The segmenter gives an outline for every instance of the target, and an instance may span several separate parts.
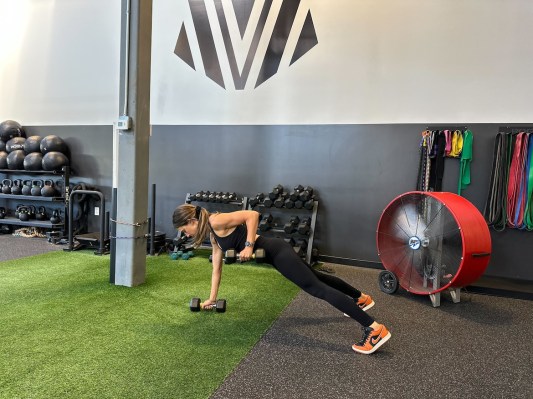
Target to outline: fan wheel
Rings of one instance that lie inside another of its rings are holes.
[[[399,286],[397,277],[393,272],[386,270],[380,272],[378,280],[379,288],[380,286],[381,291],[387,294],[393,294],[397,292]]]

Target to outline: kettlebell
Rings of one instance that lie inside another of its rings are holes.
[[[40,206],[38,209],[36,214],[35,215],[36,220],[41,221],[47,220],[46,209],[44,206]]]
[[[5,208],[1,207],[0,208],[0,219],[4,219],[6,215],[6,211]]]
[[[11,194],[16,195],[20,195],[22,191],[22,181],[19,179],[15,180],[14,179],[11,190]]]
[[[28,221],[29,219],[29,217],[28,208],[24,206],[21,206],[18,213],[18,217],[20,221]]]
[[[64,196],[64,184],[62,180],[56,180],[55,185],[56,195],[60,196],[60,197]]]
[[[61,223],[61,219],[59,215],[59,211],[58,210],[54,210],[52,215],[50,219],[50,222],[53,224],[57,224]]]
[[[36,210],[35,206],[31,205],[27,207],[28,211],[29,220],[30,219],[35,219],[36,211]]]
[[[22,207],[24,206],[20,204],[19,203],[16,207],[15,213],[14,214],[15,218],[19,218],[19,211],[21,207]]]
[[[2,193],[5,194],[11,194],[12,181],[9,179],[4,179],[2,182]]]
[[[45,180],[41,189],[41,195],[45,197],[54,197],[56,193],[56,191],[53,185],[54,184],[52,180]]]
[[[25,180],[23,183],[22,189],[21,190],[21,194],[25,196],[30,196],[31,194],[31,188],[32,188],[31,184],[32,184],[31,180]]]
[[[33,180],[32,184],[31,193],[32,196],[41,196],[41,191],[43,184],[44,183],[40,180]]]

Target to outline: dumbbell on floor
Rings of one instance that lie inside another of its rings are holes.
[[[170,258],[173,260],[179,260],[177,259],[187,260],[195,255],[193,251],[187,251],[177,250],[172,252],[171,251]]]
[[[224,299],[217,300],[213,306],[208,308],[204,308],[203,303],[202,303],[200,298],[192,298],[189,306],[191,311],[196,312],[200,311],[201,310],[214,310],[219,313],[222,313],[226,311],[226,300]]]
[[[231,264],[236,262],[240,262],[240,257],[239,255],[235,249],[228,249],[225,254],[225,259],[224,259],[226,264]],[[257,248],[254,252],[252,256],[252,259],[254,259],[256,263],[260,263],[264,262],[266,256],[265,253],[264,249],[261,248]]]

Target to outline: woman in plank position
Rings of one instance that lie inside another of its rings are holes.
[[[240,260],[244,262],[251,259],[255,248],[262,248],[265,252],[265,262],[271,264],[284,276],[310,295],[324,300],[362,325],[364,335],[360,341],[351,346],[354,351],[365,354],[373,353],[392,336],[384,325],[378,323],[365,312],[373,306],[374,302],[370,296],[361,292],[339,278],[315,270],[300,258],[289,244],[282,239],[261,236],[256,233],[261,215],[257,211],[248,210],[225,213],[209,213],[205,208],[189,204],[184,204],[177,207],[173,214],[173,226],[194,239],[195,246],[199,246],[209,234],[212,245],[212,262],[213,266],[210,297],[202,305],[207,308],[212,307],[216,302],[221,276],[224,253],[229,249],[234,249],[240,254]]]

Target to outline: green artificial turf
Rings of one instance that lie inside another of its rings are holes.
[[[148,257],[146,283],[133,289],[109,284],[109,257],[98,257],[89,252],[53,252],[47,254],[0,263],[0,398],[208,398],[253,346],[298,292],[298,288],[282,277],[272,267],[249,264],[224,265],[219,297],[227,299],[227,313],[191,312],[187,306],[194,295],[204,299],[209,295],[211,268],[205,252],[188,260],[171,261],[168,256]]]

